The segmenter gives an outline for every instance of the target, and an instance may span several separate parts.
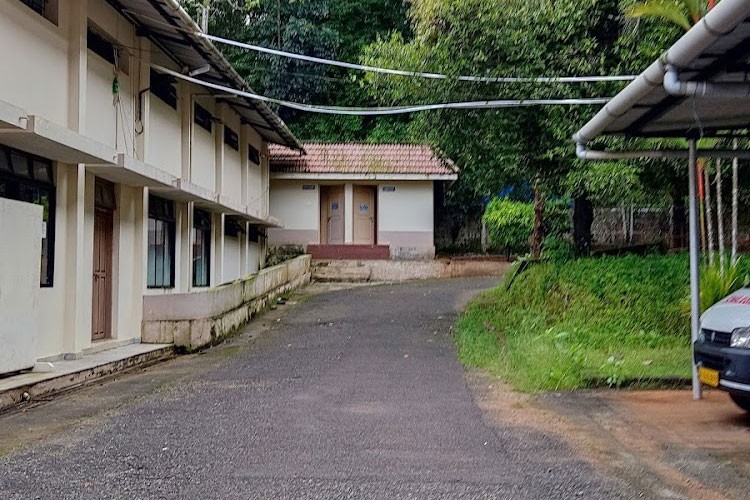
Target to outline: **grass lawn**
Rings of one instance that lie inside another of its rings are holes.
[[[465,365],[482,368],[500,376],[522,391],[572,389],[601,384],[616,386],[628,382],[690,376],[691,362],[689,323],[686,307],[689,284],[688,259],[685,254],[673,255],[632,256],[577,260],[565,263],[544,263],[535,265],[515,278],[509,289],[506,282],[474,300],[457,324],[456,335],[460,358]]]

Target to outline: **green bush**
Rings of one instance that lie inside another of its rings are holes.
[[[487,229],[490,242],[496,247],[504,249],[508,253],[526,253],[529,248],[529,240],[533,229],[534,213],[533,204],[496,198],[489,203],[483,216]]]
[[[544,220],[545,234],[551,236],[563,238],[571,233],[572,225],[572,216],[569,199],[561,199],[559,200],[550,200],[545,203],[545,211]]]
[[[618,386],[624,381],[671,377],[687,377],[690,373],[690,323],[682,304],[689,287],[688,256],[681,254],[591,258],[559,262],[544,262],[533,265],[515,277],[511,283],[504,283],[474,300],[459,321],[456,336],[460,357],[465,364],[486,369],[503,377],[520,390],[533,391],[585,387],[597,382]]]
[[[567,238],[558,235],[552,234],[544,238],[543,249],[543,259],[554,262],[565,262],[576,258],[576,254],[574,246]]]
[[[701,312],[705,312],[710,307],[715,304],[728,295],[741,288],[744,284],[740,279],[740,262],[734,265],[727,265],[723,273],[721,270],[718,261],[714,265],[706,264],[701,266],[700,277],[700,289],[701,293],[700,302]],[[690,298],[689,293],[686,299],[687,311],[689,311]]]

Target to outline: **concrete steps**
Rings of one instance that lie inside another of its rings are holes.
[[[503,276],[512,264],[503,259],[483,258],[458,258],[456,259],[440,259],[424,261],[366,260],[351,260],[323,259],[313,260],[311,268],[313,281],[321,282],[395,282],[424,279],[489,276]]]

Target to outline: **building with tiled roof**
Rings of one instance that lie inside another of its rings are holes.
[[[303,145],[305,153],[278,146],[269,147],[271,179],[270,190],[270,214],[281,221],[283,228],[269,230],[269,243],[273,246],[301,245],[316,258],[341,258],[416,259],[433,258],[435,253],[434,241],[435,207],[441,205],[444,185],[457,179],[457,169],[450,160],[442,158],[429,146],[402,144],[329,144],[311,143]]]
[[[437,175],[443,180],[452,180],[456,178],[456,169],[450,161],[442,159],[427,145],[396,144],[326,144],[313,143],[304,145],[306,154],[280,146],[271,146],[269,153],[272,159],[271,169],[274,173],[283,174],[351,174],[429,176],[434,179]]]

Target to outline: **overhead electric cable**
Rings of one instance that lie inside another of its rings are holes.
[[[155,64],[150,64],[152,68],[161,73],[199,85],[239,96],[275,104],[297,110],[323,114],[368,116],[405,114],[425,111],[447,109],[490,109],[558,105],[599,105],[606,104],[611,98],[538,99],[512,100],[493,100],[458,102],[418,105],[383,107],[350,107],[311,105],[278,99],[201,80],[163,67]]]
[[[410,71],[377,67],[309,56],[265,47],[224,38],[200,32],[195,32],[196,35],[211,41],[249,50],[308,62],[364,71],[384,74],[431,79],[446,80],[455,79],[459,81],[482,83],[579,83],[630,81],[637,79],[634,75],[592,76],[540,77],[499,77],[477,76],[461,76],[453,77],[444,74]]]
[[[481,83],[585,83],[608,82],[628,82],[636,79],[637,75],[581,76],[505,77],[477,76],[469,76],[463,75],[455,77],[444,74],[403,70],[370,66],[329,59],[315,57],[246,43],[208,34],[201,31],[182,28],[153,17],[128,9],[129,13],[176,31],[192,34],[211,41],[271,55],[300,60],[308,62],[364,71],[402,76],[441,80],[448,80],[455,79],[459,81]]]

